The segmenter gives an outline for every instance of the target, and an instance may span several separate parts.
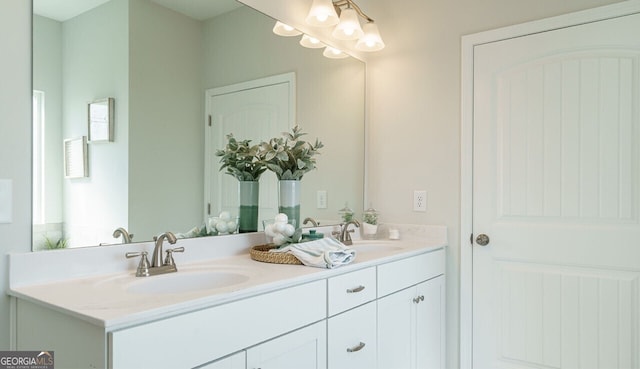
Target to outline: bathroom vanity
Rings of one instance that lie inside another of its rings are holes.
[[[260,241],[255,234],[178,241],[186,252],[176,256],[177,273],[148,277],[135,277],[135,262],[123,259],[124,252],[149,250],[150,245],[142,244],[116,248],[83,249],[71,258],[52,251],[44,260],[41,253],[11,255],[11,293],[14,301],[15,344],[17,350],[54,350],[57,368],[376,368],[444,368],[445,266],[446,227],[436,226],[412,226],[402,232],[408,236],[398,241],[354,241],[357,257],[354,263],[331,270],[302,266],[261,263],[250,259],[247,247]],[[23,269],[26,264],[47,260],[46,272],[27,273]]]

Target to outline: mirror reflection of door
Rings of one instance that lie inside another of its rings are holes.
[[[227,142],[227,135],[231,134],[239,140],[249,139],[253,145],[267,140],[289,130],[294,125],[295,115],[295,77],[293,73],[290,73],[208,90],[206,94],[207,116],[211,115],[211,126],[206,128],[205,189],[205,218],[217,216],[221,211],[227,211],[234,215],[239,215],[239,197],[228,194],[238,194],[238,179],[219,171],[220,163],[215,154],[216,150],[224,148]],[[259,211],[258,216],[259,224],[263,220],[272,219],[277,212],[277,180],[274,174],[267,171],[260,177]]]

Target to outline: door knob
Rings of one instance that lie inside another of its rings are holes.
[[[490,237],[485,234],[481,234],[476,237],[476,243],[481,246],[486,246],[490,241]]]

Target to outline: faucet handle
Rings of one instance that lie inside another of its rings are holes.
[[[147,257],[148,253],[145,251],[140,252],[127,252],[125,255],[126,258],[133,258],[139,256],[141,256],[140,262],[139,262],[136,273],[136,277],[141,277],[145,276],[145,277],[150,275],[149,272],[150,265],[149,261]]]
[[[166,254],[165,260],[164,261],[164,265],[170,265],[174,266],[175,264],[172,253],[177,252],[183,252],[185,251],[184,247],[176,247],[178,248],[174,248],[165,250]]]

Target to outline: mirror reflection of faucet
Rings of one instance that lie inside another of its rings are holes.
[[[319,223],[314,219],[310,217],[308,217],[304,219],[303,224],[304,225],[308,224],[306,223],[311,223],[313,227],[318,227],[319,225]]]
[[[118,227],[113,233],[113,237],[116,238],[122,236],[123,242],[123,243],[128,244],[126,243],[131,243],[132,240],[134,235],[133,234],[129,234],[125,228],[121,227]]]
[[[336,232],[332,232],[332,235],[337,236],[339,241],[348,246],[352,245],[353,243],[351,236],[351,233],[355,232],[355,229],[349,229],[349,225],[353,225],[356,227],[360,227],[360,223],[357,219],[353,219],[348,221],[343,224],[341,230]]]
[[[175,236],[172,232],[166,232],[157,237],[154,237],[155,245],[151,264],[147,257],[148,253],[146,251],[138,252],[129,252],[124,255],[128,258],[132,258],[140,255],[141,259],[136,272],[136,277],[144,277],[175,272],[177,272],[177,268],[173,257],[173,253],[178,252],[184,252],[184,247],[171,248],[166,250],[166,255],[164,261],[162,259],[163,247],[163,243],[165,239],[171,244],[175,244],[177,240]]]

